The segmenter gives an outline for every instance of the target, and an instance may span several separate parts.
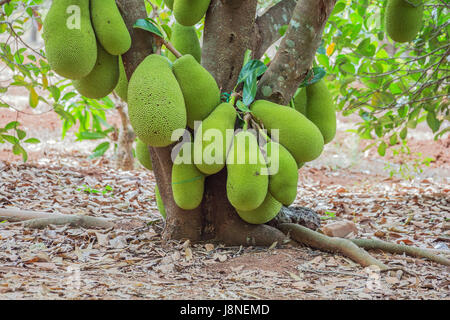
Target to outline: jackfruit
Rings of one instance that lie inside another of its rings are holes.
[[[253,210],[246,211],[237,209],[237,212],[241,219],[248,223],[253,224],[262,224],[266,223],[270,221],[277,216],[280,211],[283,205],[278,201],[268,192],[264,201],[259,207]]]
[[[177,130],[181,132],[174,136],[174,141],[171,140],[173,132],[178,129],[185,129],[186,125],[186,112],[183,95],[179,85],[171,70],[170,61],[166,58],[159,55],[153,54],[145,58],[137,68],[130,79],[128,91],[128,112],[131,124],[137,136],[141,140],[146,144],[155,147],[162,147],[170,145],[182,135],[182,130]]]
[[[120,57],[119,55],[119,79],[116,87],[114,90],[117,95],[124,101],[127,102],[128,88],[128,81],[121,55]]]
[[[115,55],[122,55],[130,49],[131,45],[131,37],[117,6],[115,0],[91,0],[91,16],[92,22],[97,39],[108,53]]]
[[[164,0],[165,3],[167,7],[171,10],[173,10],[173,8],[174,0]]]
[[[307,96],[306,91],[304,88],[300,88],[299,90],[294,97],[293,102],[296,110],[306,116],[307,114],[306,110],[307,106]]]
[[[170,40],[173,46],[183,55],[189,54],[193,56],[200,64],[201,61],[201,49],[200,44],[195,27],[191,26],[184,26],[180,24],[175,23],[172,28],[172,34]],[[177,59],[169,50],[168,57],[172,62]]]
[[[227,152],[232,142],[232,137],[227,140],[227,128],[233,135],[236,116],[236,111],[231,103],[222,103],[205,119],[197,129],[194,140],[194,143],[196,150],[201,150],[201,153],[199,157],[195,159],[195,164],[200,171],[208,175],[214,174],[222,170],[225,165]]]
[[[149,149],[149,147],[139,139],[137,139],[136,144],[136,150],[135,148],[136,153],[136,157],[141,165],[147,169],[152,171],[152,161]]]
[[[160,193],[158,186],[156,184],[155,189],[156,202],[158,210],[164,219],[166,219],[166,213],[165,209]]]
[[[315,159],[321,154],[324,145],[324,141],[321,133],[317,126],[296,110],[287,106],[280,105],[264,100],[257,100],[252,104],[250,108],[257,119],[261,120],[268,132],[274,140],[284,146],[292,155],[295,159],[298,165],[303,162],[311,161]],[[277,138],[273,129],[278,129],[279,137]]]
[[[80,94],[92,99],[101,99],[111,93],[117,85],[119,77],[119,70],[118,57],[110,54],[104,50],[100,44],[98,44],[97,53],[98,51],[98,57],[94,68],[87,76],[79,80],[74,80],[73,85]]]
[[[291,205],[294,201],[297,194],[298,172],[297,162],[291,154],[281,145],[272,141],[263,146],[263,153],[265,151],[269,173],[269,192],[276,200],[287,206]]]
[[[183,145],[178,154],[173,164],[172,171],[172,189],[175,202],[179,207],[185,210],[191,210],[197,208],[200,204],[202,202],[204,189],[205,177],[195,166],[193,160],[194,145],[191,141]],[[189,152],[190,154],[184,154],[184,152]],[[183,159],[188,161],[183,163]]]
[[[216,82],[212,75],[196,61],[194,57],[188,54],[176,60],[173,64],[173,71],[183,93],[186,107],[187,119],[187,125],[192,129],[194,129],[194,121],[201,121],[209,115],[220,102],[220,91]]]
[[[249,131],[240,131],[234,137],[230,151],[227,156],[227,182],[226,186],[228,199],[232,206],[239,210],[249,211],[258,208],[263,202],[266,197],[268,190],[268,175],[263,174],[265,169],[267,171],[265,160],[259,148],[256,136]]]
[[[175,0],[173,6],[173,12],[177,22],[183,25],[188,26],[193,26],[201,20],[205,14],[210,4],[211,0]]]
[[[324,81],[320,79],[320,81],[306,87],[307,99],[306,117],[316,125],[321,132],[324,139],[324,143],[327,144],[334,139],[336,132],[336,115],[335,106],[331,95]]]
[[[59,75],[66,78],[76,80],[87,76],[95,66],[97,58],[97,45],[94,31],[91,23],[89,5],[89,0],[61,0],[53,2],[43,24],[44,33],[43,36],[45,46],[46,56],[51,68]]]
[[[385,12],[385,24],[387,33],[394,41],[401,42],[408,42],[415,39],[422,26],[423,12],[423,3],[416,7],[404,0],[389,0]]]

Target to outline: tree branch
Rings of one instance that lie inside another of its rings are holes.
[[[304,79],[308,73],[321,42],[323,30],[337,0],[299,0],[296,5],[291,18],[286,35],[283,40],[277,53],[269,68],[260,81],[257,96],[258,99],[265,99],[277,103],[286,105],[292,97],[300,84]]]
[[[253,49],[255,41],[254,32],[256,16],[257,0],[212,0],[206,15],[204,29],[202,53],[202,64],[213,76],[219,85],[222,92],[230,92],[236,84],[243,62],[245,53],[247,49]]]
[[[254,49],[255,59],[260,59],[270,46],[281,37],[279,30],[283,25],[287,25],[292,17],[292,13],[296,5],[296,0],[282,0],[282,1],[271,7],[263,14],[257,18],[255,29],[257,41],[256,47]]]

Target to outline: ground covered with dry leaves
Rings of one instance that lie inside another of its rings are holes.
[[[305,247],[295,248],[288,245],[274,248],[227,247],[205,243],[174,242],[163,244],[160,235],[164,222],[157,211],[154,195],[155,180],[152,173],[139,168],[129,172],[112,169],[111,157],[95,160],[87,160],[89,146],[72,143],[66,146],[55,137],[46,133],[43,150],[37,150],[26,165],[15,159],[0,159],[0,207],[105,217],[119,222],[114,230],[89,230],[64,226],[51,226],[43,230],[30,229],[8,222],[0,223],[0,298],[77,299],[397,299],[448,299],[450,286],[449,268],[426,260],[376,252],[370,253],[394,269],[400,267],[410,272],[399,270],[380,273],[376,270],[363,268],[342,256],[322,252]],[[322,216],[322,226],[338,221],[352,220],[359,231],[349,237],[375,238],[436,250],[449,257],[450,225],[449,171],[448,162],[430,168],[413,180],[392,178],[380,168],[380,160],[355,152],[347,134],[340,130],[337,141],[328,147],[322,159],[300,170],[298,194],[295,204],[315,209]],[[443,146],[440,159],[448,157],[448,146]]]

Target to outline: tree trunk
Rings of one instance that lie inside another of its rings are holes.
[[[287,237],[279,230],[268,225],[251,225],[241,220],[235,210],[228,201],[226,194],[226,168],[217,174],[207,177],[203,202],[199,207],[193,210],[182,210],[175,204],[172,193],[171,182],[172,163],[171,152],[174,145],[163,148],[149,147],[152,159],[154,173],[167,214],[166,225],[163,234],[163,240],[178,239],[189,239],[194,242],[203,240],[216,241],[230,245],[270,245],[277,241],[280,245]],[[256,24],[256,12],[257,0],[212,0],[206,16],[202,57],[202,64],[215,78],[222,92],[230,92],[234,87],[243,63],[244,54],[247,49],[253,50],[261,45],[255,36]],[[129,79],[135,69],[146,56],[152,53],[152,34],[131,27],[137,19],[146,17],[145,5],[144,0],[117,0],[118,4],[133,40],[132,48],[123,56],[124,65]],[[312,63],[312,58],[307,68],[297,71],[304,74]],[[311,2],[317,0],[299,0],[299,2]]]

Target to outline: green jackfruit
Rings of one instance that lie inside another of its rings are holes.
[[[187,119],[187,123],[190,128],[194,129],[194,121],[202,121],[211,113],[220,102],[220,91],[216,82],[212,75],[196,61],[192,55],[185,55],[174,62],[173,67],[173,71],[182,90],[186,106]]]
[[[136,144],[136,157],[141,165],[147,169],[152,171],[152,161],[148,146],[139,139],[137,139]]]
[[[264,201],[259,207],[253,210],[247,211],[240,210],[238,209],[236,210],[241,219],[248,223],[253,224],[262,224],[266,223],[270,221],[277,216],[280,211],[283,205],[278,201],[268,192]]]
[[[263,152],[265,152],[268,164],[269,174],[269,191],[276,200],[287,206],[291,205],[294,201],[297,194],[298,172],[297,162],[294,158],[283,146],[278,143],[272,141],[263,146]]]
[[[80,79],[87,76],[95,66],[97,58],[97,45],[94,31],[91,24],[89,5],[89,0],[60,0],[53,2],[43,24],[44,33],[43,37],[45,45],[46,56],[51,67],[56,73],[63,77],[70,79]]]
[[[155,188],[155,192],[156,200],[157,207],[160,213],[165,220],[166,218],[166,213],[165,209],[160,193],[158,186],[156,184]]]
[[[124,101],[127,102],[128,88],[128,81],[127,77],[121,56],[119,56],[119,79],[116,87],[114,90],[117,95]]]
[[[175,0],[173,6],[173,12],[177,22],[183,25],[188,26],[193,26],[201,20],[205,14],[210,4],[211,0]]]
[[[259,148],[256,136],[248,131],[240,131],[234,137],[230,151],[227,156],[227,183],[226,187],[228,200],[236,209],[248,211],[258,208],[263,202],[268,191],[268,178],[265,160]]]
[[[124,21],[119,11],[115,0],[91,0],[91,17],[96,36],[98,40],[107,52],[113,55],[122,55],[130,49],[131,45],[131,38]]]
[[[415,39],[422,26],[423,12],[423,3],[416,7],[404,0],[389,0],[385,12],[385,24],[387,33],[394,41],[401,42],[408,42]]]
[[[293,102],[296,110],[306,116],[307,114],[306,110],[307,106],[307,96],[306,91],[304,88],[300,88],[299,90],[294,97]]]
[[[173,8],[174,0],[164,0],[165,3],[167,7],[171,10],[173,10]]]
[[[292,108],[280,105],[264,100],[257,100],[250,106],[254,116],[263,122],[264,126],[275,141],[276,141],[273,130],[278,128],[279,132],[278,142],[288,150],[296,160],[298,165],[303,162],[311,161],[315,159],[321,154],[324,145],[324,141],[321,133],[317,126],[299,112]]]
[[[186,112],[183,95],[179,85],[171,69],[169,60],[162,56],[153,54],[145,58],[137,68],[130,79],[128,91],[128,112],[131,124],[136,134],[145,144],[156,147],[165,147],[175,142],[171,140],[174,130],[186,128]],[[182,134],[181,129],[178,135],[173,137],[177,140]]]
[[[195,27],[191,26],[184,26],[180,24],[175,23],[172,28],[172,33],[170,41],[175,48],[183,55],[189,54],[193,56],[200,64],[201,61],[201,49],[200,44]],[[177,59],[169,50],[168,57],[171,61],[175,61]]]
[[[205,176],[195,167],[193,160],[194,144],[191,142],[184,144],[180,150],[174,162],[172,169],[172,185],[173,195],[176,205],[185,210],[192,210],[199,206],[203,198]],[[188,151],[191,154],[183,154]]]
[[[119,77],[119,71],[118,56],[114,56],[105,51],[99,43],[98,45],[97,51],[98,53],[98,57],[94,68],[87,76],[79,80],[74,80],[73,85],[80,94],[92,99],[101,99],[111,93],[117,85]]]
[[[307,110],[306,117],[316,125],[321,132],[324,139],[325,145],[334,139],[336,132],[336,112],[334,103],[331,95],[324,81],[320,79],[320,81],[308,86],[306,89],[307,97]]]
[[[194,141],[194,143],[196,150],[202,150],[198,160],[195,158],[195,164],[200,171],[208,175],[214,174],[222,170],[225,165],[227,152],[232,142],[232,138],[227,140],[227,128],[234,131],[234,127],[236,118],[236,111],[231,103],[222,103],[207,117],[197,129]]]

